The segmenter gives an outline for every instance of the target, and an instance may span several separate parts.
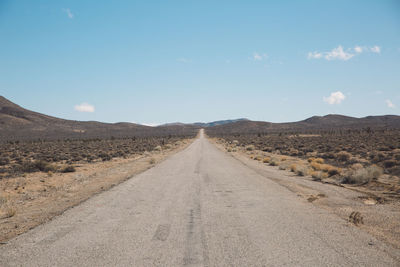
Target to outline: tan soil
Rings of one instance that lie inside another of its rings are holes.
[[[33,228],[38,225],[50,220],[55,216],[60,215],[66,210],[86,200],[96,194],[109,189],[114,186],[150,168],[170,155],[183,149],[194,140],[183,140],[177,142],[168,150],[147,152],[127,158],[115,158],[110,161],[102,162],[80,164],[73,173],[59,173],[49,174],[41,172],[28,174],[26,176],[3,179],[0,180],[0,243],[3,243],[12,238]]]

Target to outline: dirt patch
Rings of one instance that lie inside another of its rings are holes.
[[[193,140],[188,139],[182,140],[172,145],[167,149],[157,151],[147,152],[126,158],[115,158],[109,161],[105,161],[92,163],[85,163],[75,166],[76,171],[69,173],[47,173],[39,172],[27,174],[19,177],[0,179],[0,244],[40,224],[50,220],[55,216],[62,214],[64,211],[86,200],[96,194],[109,189],[133,176],[150,168],[170,155],[183,149],[189,145]]]

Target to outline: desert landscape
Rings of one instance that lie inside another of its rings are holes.
[[[2,125],[7,125],[7,130],[1,130],[0,181],[0,216],[0,242],[7,245],[9,240],[46,222],[94,196],[136,176],[175,154],[191,148],[196,140],[207,138],[224,153],[227,153],[249,168],[317,207],[322,208],[392,247],[390,255],[396,259],[397,251],[400,247],[400,233],[398,229],[400,216],[400,181],[399,177],[400,155],[400,116],[369,117],[360,119],[336,115],[316,117],[293,123],[276,123],[256,122],[245,119],[189,124],[176,123],[154,127],[127,124],[123,126],[105,125],[110,129],[94,138],[92,126],[98,122],[71,122],[47,116],[24,109],[3,97],[0,109],[0,120]],[[46,137],[37,138],[37,134],[69,123],[67,130],[61,128]],[[9,135],[10,132],[17,132],[28,124],[20,141]],[[86,130],[76,137],[71,131],[75,126]],[[33,127],[40,118],[43,127]],[[59,122],[53,127],[52,121]]]
[[[400,33],[400,4],[397,0],[377,1],[352,0],[322,1],[173,1],[56,1],[0,0],[0,188],[0,266],[217,266],[394,266],[400,266]]]

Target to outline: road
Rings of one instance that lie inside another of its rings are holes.
[[[0,247],[0,266],[286,266],[400,266],[390,254],[387,246],[353,225],[299,197],[284,187],[262,176],[215,147],[202,134],[187,148],[154,167],[105,192],[95,196],[52,220],[14,239]]]

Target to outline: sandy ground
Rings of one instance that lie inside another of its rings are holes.
[[[253,158],[263,158],[272,154],[261,151],[247,151],[243,148],[237,147],[236,151],[228,153],[248,167],[267,178],[274,181],[312,203],[312,204],[332,212],[345,220],[353,221],[354,214],[358,213],[357,227],[371,234],[396,248],[400,248],[400,196],[392,193],[385,190],[387,186],[373,187],[342,185],[338,184],[333,181],[321,182],[315,181],[309,176],[300,177],[287,170],[280,170],[278,166],[271,166]],[[232,145],[219,142],[213,138],[212,142],[220,149],[226,152]],[[384,178],[379,184],[387,185]],[[289,162],[290,157],[286,157]]]
[[[43,223],[52,219],[53,217],[61,214],[66,210],[86,200],[97,193],[107,190],[116,185],[152,167],[157,163],[162,161],[170,155],[182,150],[190,144],[193,140],[184,140],[176,142],[169,150],[146,152],[141,155],[136,155],[125,159],[121,158],[115,158],[111,161],[81,164],[76,167],[76,172],[70,173],[59,173],[49,174],[41,172],[27,174],[23,177],[17,177],[0,180],[0,244]]]

